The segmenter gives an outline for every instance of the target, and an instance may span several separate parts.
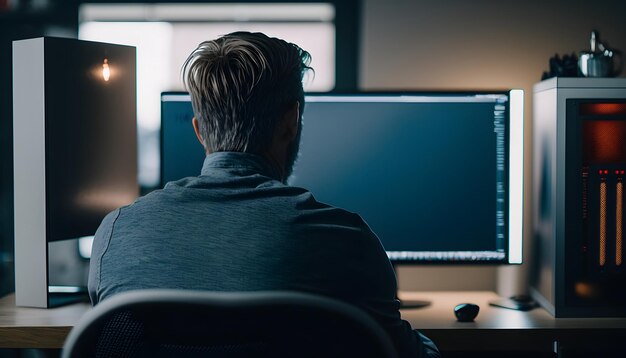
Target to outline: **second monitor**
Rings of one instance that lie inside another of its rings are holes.
[[[360,214],[379,237],[391,260],[395,262],[431,262],[522,263],[523,120],[523,92],[519,90],[498,92],[478,92],[319,94],[306,96],[299,156],[289,184],[310,189],[317,200]],[[161,173],[162,183],[200,174],[204,152],[191,127],[193,112],[189,96],[184,93],[163,93],[162,99]]]

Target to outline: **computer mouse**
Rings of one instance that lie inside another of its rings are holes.
[[[454,313],[456,317],[459,322],[472,322],[479,313],[479,306],[475,304],[469,303],[464,303],[457,305],[454,309]]]

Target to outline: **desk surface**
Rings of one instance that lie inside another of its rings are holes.
[[[459,292],[418,292],[401,294],[400,297],[406,299],[420,299],[432,301],[431,305],[423,309],[410,309],[402,310],[402,318],[431,338],[440,348],[449,351],[470,351],[480,349],[490,351],[506,350],[552,352],[555,340],[571,349],[590,349],[590,344],[607,346],[622,345],[626,335],[626,318],[555,318],[542,308],[538,308],[525,312],[489,306],[488,302],[500,298],[494,292],[476,291],[461,291]],[[460,303],[473,303],[479,305],[480,311],[474,322],[457,322],[452,309]]]
[[[52,309],[15,307],[15,294],[10,294],[0,299],[0,348],[61,348],[66,337],[73,326],[91,306],[86,303],[75,304]]]
[[[488,301],[499,298],[494,292],[470,291],[461,292],[425,292],[400,294],[403,299],[428,299],[433,303],[427,308],[402,310],[402,317],[435,341],[442,350],[475,350],[479,348],[486,350],[518,350],[551,351],[555,340],[572,345],[588,342],[601,343],[605,341],[616,343],[616,337],[626,338],[626,318],[614,318],[556,319],[544,310],[540,308],[527,312],[522,312],[488,306]],[[0,299],[0,348],[60,348],[72,327],[91,306],[85,303],[50,309],[15,307],[15,296],[11,294]],[[456,322],[453,312],[454,305],[466,302],[474,303],[480,305],[480,312],[475,322],[467,323]]]

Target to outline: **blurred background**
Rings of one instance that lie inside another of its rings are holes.
[[[305,89],[311,91],[496,89],[523,88],[526,92],[525,115],[526,193],[530,193],[532,85],[541,79],[542,72],[548,70],[548,59],[556,54],[576,54],[589,48],[589,34],[594,28],[611,48],[626,50],[626,24],[623,20],[626,2],[615,0],[562,0],[517,2],[496,0],[381,0],[201,2],[156,2],[49,0],[0,0],[0,295],[13,291],[13,218],[11,41],[42,36],[69,37],[137,46],[138,97],[139,180],[144,192],[158,185],[160,92],[181,89],[180,67],[186,57],[199,42],[238,30],[261,31],[297,44],[312,53],[315,76],[306,79]],[[434,266],[400,267],[399,274],[401,288],[407,290],[497,290],[505,296],[524,289],[528,263],[521,266],[508,267],[478,266]],[[530,195],[526,195],[525,241],[529,243],[531,230]]]

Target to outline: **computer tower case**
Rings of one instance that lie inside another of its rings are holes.
[[[626,317],[626,263],[624,259],[624,185],[626,166],[626,79],[608,78],[552,78],[534,85],[533,108],[533,237],[531,285],[531,295],[555,317]]]
[[[93,235],[106,214],[118,207],[131,203],[137,197],[136,51],[134,47],[59,38],[36,38],[13,42],[13,93],[15,265],[16,304],[20,306],[49,307],[72,300],[73,292],[84,298],[85,282],[62,286],[51,275],[51,265],[56,262],[57,242]],[[78,257],[78,244],[66,246],[76,252],[67,253]],[[70,268],[69,259],[64,261],[66,271]]]

